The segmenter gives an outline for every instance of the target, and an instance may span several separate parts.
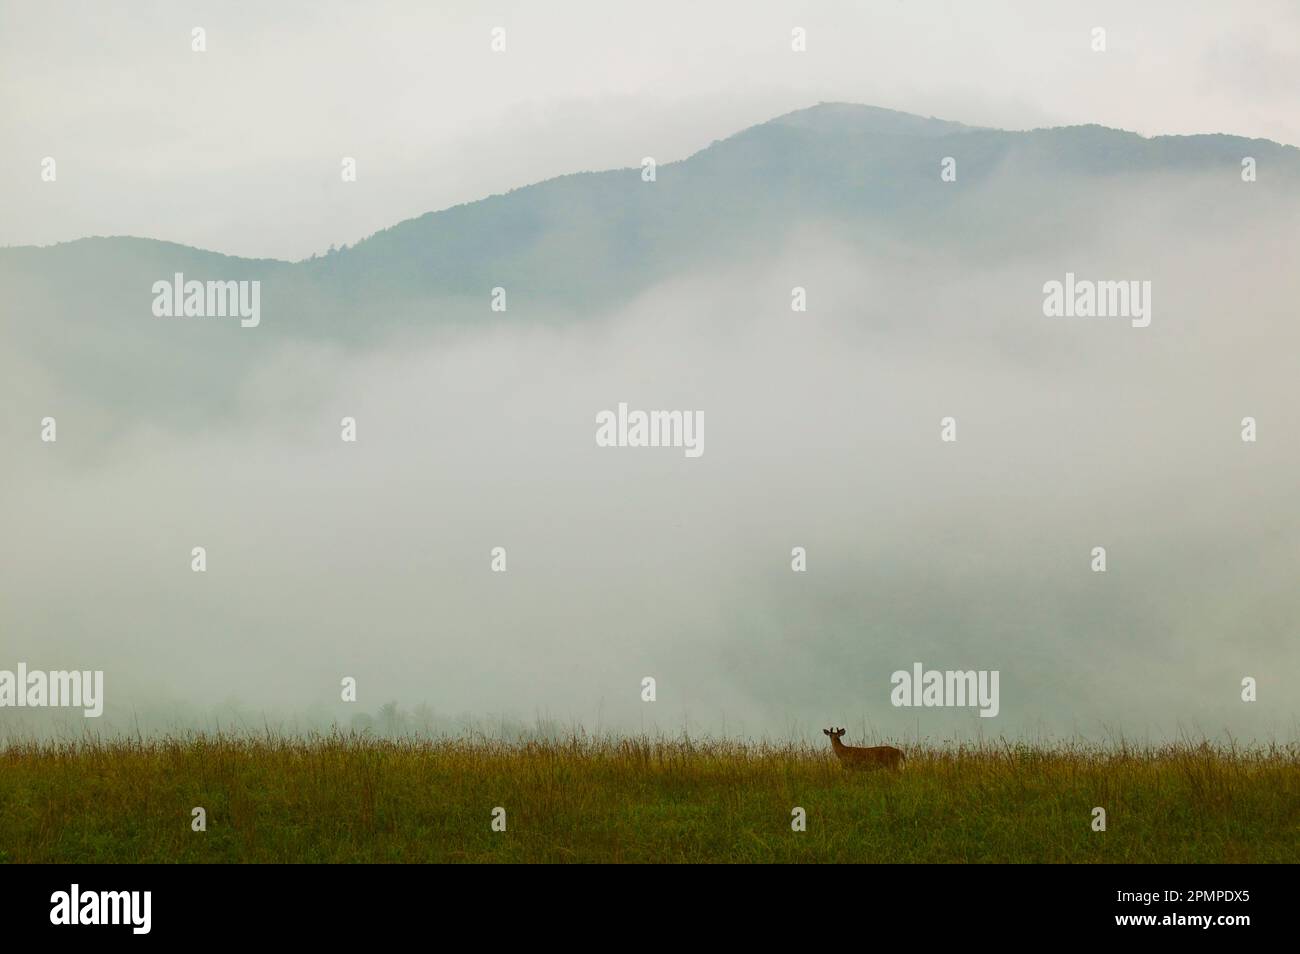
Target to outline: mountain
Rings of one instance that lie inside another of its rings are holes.
[[[295,263],[237,258],[147,238],[95,236],[52,246],[0,249],[0,282],[5,292],[1,332],[9,348],[27,353],[56,388],[76,388],[116,406],[183,408],[186,393],[225,394],[255,349],[282,338],[360,345],[434,323],[584,319],[627,302],[664,279],[773,255],[809,229],[825,230],[869,258],[882,248],[908,246],[988,264],[1039,253],[1114,224],[1097,210],[1122,208],[1121,192],[1140,195],[1189,183],[1188,228],[1212,228],[1260,214],[1300,186],[1300,149],[1271,142],[1219,135],[1145,137],[1096,125],[1006,132],[853,104],[825,103],[773,119],[657,169],[656,182],[644,182],[638,168],[576,173],[403,221],[333,255]],[[178,273],[196,280],[261,281],[261,324],[256,330],[153,318],[151,286]],[[502,315],[488,311],[490,290],[506,287],[510,310]],[[1246,188],[1239,177],[1243,155],[1256,159],[1260,179]],[[940,181],[940,162],[955,158],[957,181]]]
[[[399,223],[338,254],[299,263],[243,259],[141,238],[89,238],[48,248],[0,249],[0,533],[0,643],[34,669],[105,669],[109,723],[133,733],[133,714],[240,700],[247,711],[344,713],[339,680],[356,677],[362,706],[430,704],[440,716],[557,718],[601,729],[797,735],[836,720],[888,738],[1087,737],[1157,739],[1221,731],[1258,741],[1294,735],[1300,533],[1294,485],[1300,462],[1296,303],[1300,298],[1300,150],[1219,135],[1149,138],[1096,126],[1004,132],[848,104],[821,104],[740,132],[642,180],[641,169],[581,172]],[[1000,672],[1000,714],[895,706],[890,674],[926,670]],[[260,281],[260,323],[154,317],[154,283],[189,280]],[[597,417],[622,407],[694,413],[704,449],[598,445]],[[1145,319],[1060,320],[1045,313],[1045,285],[1071,275],[1141,292]],[[489,309],[493,287],[507,288],[508,312]],[[508,575],[488,562],[497,547],[510,551]],[[640,696],[644,676],[658,680],[654,707]],[[41,440],[44,417],[57,418],[58,442]],[[206,547],[208,570],[191,572],[196,546]],[[1245,678],[1258,681],[1258,702],[1241,697]],[[1258,181],[1243,181],[1243,158],[1255,160]]]

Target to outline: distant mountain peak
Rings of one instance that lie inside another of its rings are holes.
[[[938,136],[980,129],[962,123],[908,113],[874,106],[843,102],[822,102],[812,106],[797,110],[772,119],[764,125],[774,125],[813,131],[869,133],[920,136]]]

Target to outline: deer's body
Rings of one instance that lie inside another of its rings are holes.
[[[847,730],[831,728],[822,730],[830,737],[834,753],[844,767],[859,770],[881,767],[894,769],[901,768],[905,755],[900,749],[890,746],[860,747],[846,746],[840,740]]]

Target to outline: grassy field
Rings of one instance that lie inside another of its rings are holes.
[[[1137,750],[999,746],[930,750],[910,748],[903,772],[846,773],[823,748],[641,739],[523,744],[453,741],[395,742],[339,736],[306,740],[200,737],[152,742],[13,744],[0,748],[0,861],[17,862],[1295,862],[1300,859],[1300,756],[1295,747],[1234,751],[1197,745]],[[191,809],[206,808],[207,831],[191,831]],[[506,809],[506,831],[491,830],[493,808]],[[806,810],[806,831],[791,830],[794,807]],[[1093,808],[1106,809],[1106,832],[1093,831]]]

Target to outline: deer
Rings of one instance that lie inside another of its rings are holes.
[[[856,770],[863,770],[881,767],[893,769],[901,769],[905,754],[899,749],[891,746],[857,747],[844,745],[840,740],[847,731],[843,728],[833,728],[823,729],[824,734],[830,737],[834,754],[845,768]]]

